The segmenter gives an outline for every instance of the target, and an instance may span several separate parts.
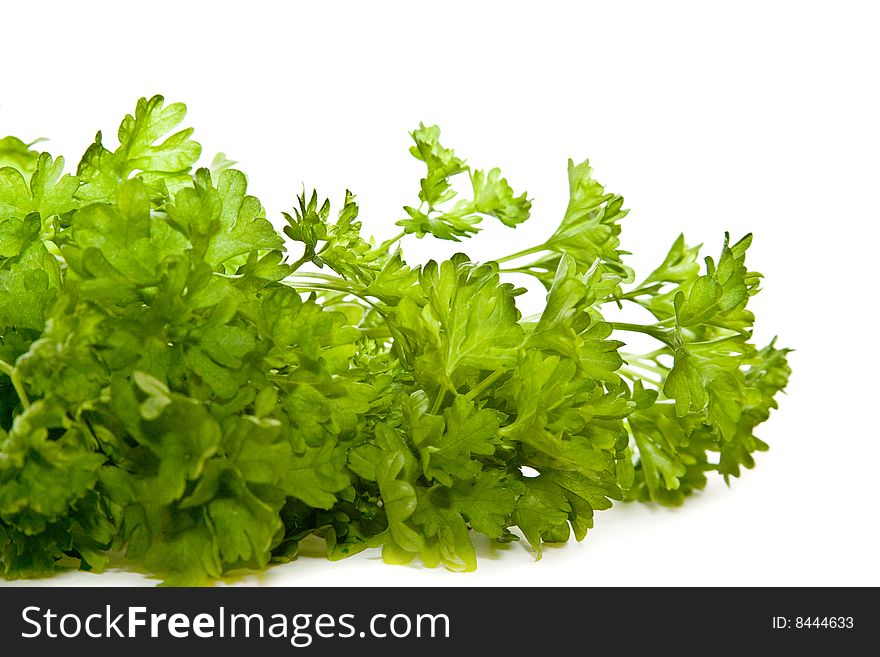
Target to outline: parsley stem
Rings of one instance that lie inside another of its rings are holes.
[[[342,293],[351,294],[357,296],[357,292],[346,288],[342,286],[328,283],[302,281],[304,282],[293,282],[292,287],[299,289],[313,290],[334,291]]]
[[[365,294],[357,289],[329,283],[302,281],[292,281],[288,280],[285,283],[297,290],[312,291],[333,291],[351,295],[359,298],[381,313],[383,311],[374,302],[367,298]]]
[[[653,372],[664,376],[668,374],[670,370],[667,368],[649,359],[645,359],[635,355],[621,353],[622,358],[631,366]]]
[[[386,251],[394,244],[402,239],[406,235],[406,231],[402,231],[397,235],[381,243],[379,247],[379,251]]]
[[[641,381],[646,381],[661,389],[663,382],[644,373],[637,372],[634,370],[625,366],[623,366],[616,371],[622,375],[634,382]]]
[[[28,408],[30,406],[30,402],[23,384],[15,367],[0,359],[0,370],[10,378],[14,388],[24,408]]]
[[[533,276],[540,279],[540,274],[545,272],[541,272],[530,269],[527,265],[524,267],[518,267],[506,268],[502,267],[498,269],[502,273],[521,274]]]
[[[657,374],[662,377],[668,376],[670,370],[661,366],[652,366],[651,364],[641,361],[634,361],[628,362],[631,371],[635,371],[631,368],[636,368]]]
[[[307,253],[301,257],[295,262],[291,265],[291,269],[295,271],[306,262],[311,261],[311,255]]]
[[[735,334],[709,341],[689,342],[688,347],[711,347],[720,345],[743,338],[741,334],[737,333]]]
[[[500,368],[486,377],[465,396],[469,400],[473,400],[485,390],[496,382],[499,378],[505,374],[507,370],[504,368]]]
[[[618,297],[614,297],[610,300],[627,300],[637,302],[635,297],[651,294],[656,294],[661,287],[661,284],[655,283],[656,284],[646,285],[644,284]]]
[[[612,322],[611,325],[616,330],[635,332],[646,334],[670,346],[671,346],[671,339],[669,334],[666,330],[656,327],[642,325],[622,322]]]
[[[361,334],[367,337],[378,340],[387,340],[394,337],[391,332],[387,327],[357,327]]]
[[[445,386],[440,388],[430,411],[432,414],[436,414],[439,410],[442,404],[445,399],[447,390]]]
[[[294,276],[301,277],[306,277],[319,279],[336,283],[343,284],[347,284],[346,280],[338,276],[330,275],[319,272],[297,272]]]
[[[545,243],[505,256],[494,260],[498,264],[512,260],[544,250],[546,247]]]

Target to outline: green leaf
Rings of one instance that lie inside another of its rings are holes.
[[[262,206],[257,198],[246,194],[247,182],[244,174],[233,169],[226,169],[219,175],[216,189],[221,203],[215,234],[210,242],[204,259],[211,265],[225,263],[233,258],[262,250],[275,250],[281,247],[281,239],[265,216]]]
[[[681,416],[691,410],[699,412],[704,409],[708,401],[708,396],[703,379],[700,372],[694,364],[692,357],[686,349],[678,349],[675,354],[675,364],[666,379],[663,390],[666,396],[675,400],[676,413]]]
[[[526,345],[575,360],[587,375],[597,380],[615,382],[620,380],[616,372],[623,363],[617,349],[624,345],[620,341],[604,339],[611,335],[612,329],[610,324],[594,322],[592,307],[597,296],[586,278],[578,274],[575,260],[569,256],[564,256],[560,259],[554,280],[547,295],[546,306],[528,339]]]
[[[444,412],[445,428],[442,434],[420,439],[414,437],[414,441],[421,451],[425,476],[451,486],[454,478],[465,480],[475,477],[481,471],[482,465],[471,457],[478,456],[491,456],[495,451],[500,420],[498,413],[489,409],[480,409],[471,401],[459,395]]]
[[[377,480],[381,494],[391,536],[396,546],[407,552],[417,553],[422,547],[422,538],[406,522],[416,509],[418,502],[415,490],[411,483],[397,479],[404,467],[405,457],[399,452],[392,452],[385,455],[378,464],[376,470]]]
[[[16,169],[24,175],[31,175],[36,168],[39,152],[31,148],[33,145],[42,140],[36,140],[28,144],[13,136],[8,136],[0,139],[0,168],[9,167]]]
[[[516,509],[513,516],[513,521],[522,531],[529,544],[535,551],[538,558],[542,556],[542,542],[546,540],[555,542],[567,540],[569,533],[568,519],[572,509],[562,489],[553,482],[539,476],[535,478],[522,480],[525,492],[517,501]]]
[[[684,235],[680,234],[675,241],[660,266],[651,273],[644,281],[640,287],[643,287],[650,283],[684,283],[696,279],[699,271],[698,255],[701,246],[691,247],[686,246]]]
[[[26,179],[22,172],[14,168],[8,167],[0,168],[0,224],[6,220],[16,218],[21,219],[33,213],[38,213],[44,223],[53,217],[66,215],[79,205],[74,197],[79,185],[79,180],[74,176],[63,174],[64,157],[54,159],[47,153],[42,153],[37,158],[33,173]]]
[[[712,380],[707,387],[709,399],[707,413],[707,421],[716,428],[724,440],[731,440],[736,432],[738,424],[742,414],[744,397],[746,393],[744,386],[740,380],[742,378],[739,372],[732,373],[726,372]]]
[[[326,509],[332,507],[337,498],[337,494],[350,484],[344,469],[345,451],[332,443],[327,443],[320,447],[311,447],[307,446],[293,454],[280,485],[286,494],[301,500],[312,507]]]
[[[487,172],[479,170],[474,170],[471,175],[474,198],[474,207],[477,212],[497,218],[506,226],[513,227],[529,218],[531,204],[525,193],[516,196],[505,178],[502,178],[500,169],[494,168]]]
[[[462,514],[474,530],[491,538],[502,538],[512,522],[512,514],[516,508],[517,499],[522,492],[522,485],[517,481],[509,479],[497,470],[485,470],[480,472],[471,480],[459,482],[452,486],[449,493],[452,508]]]
[[[706,472],[714,469],[707,456],[707,451],[715,449],[716,437],[697,417],[678,417],[670,404],[657,404],[637,411],[628,419],[638,456],[631,489],[628,493],[629,498],[656,502],[669,506],[681,505],[687,497],[706,486]]]
[[[483,219],[472,212],[472,206],[467,203],[454,206],[449,212],[437,213],[425,212],[417,208],[405,206],[404,210],[410,218],[401,220],[395,223],[403,227],[406,233],[413,234],[421,238],[428,234],[436,238],[458,242],[461,238],[465,238],[477,233],[480,230],[476,227]]]
[[[723,292],[722,288],[712,276],[700,276],[695,282],[686,299],[683,292],[675,297],[678,324],[685,327],[703,324],[717,315],[719,303]]]
[[[788,364],[788,355],[791,350],[775,348],[775,339],[759,352],[754,364],[749,366],[744,374],[746,389],[735,432],[721,445],[718,471],[728,480],[730,476],[739,477],[741,467],[752,468],[755,463],[752,454],[757,451],[767,451],[768,445],[754,434],[756,427],[769,418],[771,410],[778,407],[776,397],[787,385],[791,370]]]
[[[187,399],[175,398],[166,403],[164,399],[139,407],[142,419],[132,427],[135,432],[135,438],[146,450],[137,456],[144,466],[145,476],[138,479],[138,485],[154,504],[169,503],[181,499],[186,491],[187,483],[200,477],[209,459],[217,452],[221,438],[220,428],[203,406]],[[126,396],[114,395],[114,403],[118,405],[130,403]],[[148,394],[147,399],[156,399],[157,395]]]
[[[213,268],[223,265],[233,271],[247,261],[247,256],[281,248],[282,240],[265,216],[260,202],[254,197],[246,194],[247,182],[244,174],[233,169],[224,170],[220,175],[215,188],[207,170],[201,168],[197,174],[198,186],[184,188],[174,197],[174,201],[168,208],[169,217],[199,250],[205,261]]]
[[[376,248],[361,237],[361,222],[356,221],[359,211],[354,194],[346,190],[344,203],[334,224],[329,222],[330,202],[326,199],[319,209],[317,195],[314,191],[307,202],[304,194],[298,196],[299,207],[294,209],[294,216],[284,213],[287,224],[283,231],[292,239],[304,244],[304,252],[298,263],[311,262],[319,267],[328,266],[346,279],[358,281],[368,284],[375,279],[388,259],[387,254]]]
[[[223,563],[227,565],[248,565],[263,568],[268,562],[271,550],[276,543],[282,529],[279,513],[282,498],[277,496],[272,505],[261,499],[250,490],[238,472],[221,461],[212,459],[192,495],[182,501],[181,509],[201,507],[215,535],[215,542]]]
[[[419,551],[422,561],[430,568],[442,563],[449,570],[457,572],[469,572],[475,570],[477,566],[476,554],[470,538],[467,525],[461,515],[453,510],[435,505],[429,493],[420,496],[418,506],[413,515],[413,522],[419,526],[423,534],[422,544]]]
[[[518,322],[519,314],[514,302],[516,292],[510,284],[501,284],[496,267],[489,265],[478,266],[469,262],[463,254],[441,264],[431,261],[423,269],[419,280],[427,301],[421,309],[407,299],[402,300],[393,319],[394,326],[407,340],[415,355],[415,374],[423,381],[453,390],[467,377],[480,370],[491,371],[514,365],[516,349],[523,342],[523,331]]]
[[[420,238],[430,234],[439,239],[459,241],[479,232],[477,226],[485,215],[496,218],[511,228],[528,219],[531,205],[526,193],[516,195],[497,167],[487,171],[473,170],[450,149],[443,147],[439,142],[440,129],[436,126],[427,127],[420,123],[420,128],[412,133],[415,144],[409,151],[427,165],[427,176],[421,179],[419,197],[421,204],[417,207],[405,206],[404,210],[409,217],[396,222],[408,234],[414,234]],[[469,171],[473,195],[471,199],[464,198],[449,204],[458,195],[451,185],[450,179],[464,171]]]
[[[65,516],[73,504],[87,494],[95,484],[98,469],[105,460],[104,456],[93,452],[86,443],[81,428],[73,426],[58,410],[45,401],[41,400],[34,403],[16,418],[11,431],[0,446],[3,457],[0,461],[0,519],[27,534],[36,534],[45,530],[49,524]],[[56,439],[50,439],[50,431],[61,431],[62,435]]]
[[[0,224],[0,256],[9,255],[5,261],[0,258],[0,326],[43,331],[46,310],[56,299],[61,282],[61,269],[57,260],[47,250],[39,234],[40,220],[37,214],[30,214],[22,222],[12,219]]]
[[[454,151],[443,147],[439,142],[440,130],[438,126],[427,127],[421,123],[419,128],[411,133],[415,145],[410,148],[412,155],[426,164],[427,168],[427,176],[420,181],[419,199],[431,207],[448,200],[454,196],[455,192],[450,189],[449,178],[468,170],[464,161],[455,156]]]
[[[625,282],[632,279],[632,271],[621,262],[623,253],[619,249],[620,220],[629,212],[623,208],[623,198],[606,192],[603,186],[595,180],[589,160],[576,165],[570,160],[568,166],[570,197],[565,214],[559,226],[546,243],[547,248],[559,254],[566,254],[585,267],[590,267],[597,261],[610,271],[617,273]]]
[[[680,480],[686,473],[685,465],[678,458],[678,449],[687,443],[688,437],[680,423],[666,414],[659,412],[648,415],[635,414],[629,421],[639,455],[640,463],[649,490],[654,491],[659,489],[674,490],[679,488]]]
[[[172,192],[189,182],[191,169],[201,154],[201,146],[191,139],[193,129],[184,129],[169,135],[185,119],[186,107],[181,102],[164,106],[164,97],[157,95],[149,99],[142,98],[138,101],[134,115],[129,114],[123,119],[118,131],[119,146],[113,153],[104,147],[101,132],[97,134],[95,141],[85,152],[76,173],[83,182],[77,193],[77,198],[86,201],[109,201],[115,197],[117,187],[134,173],[152,187],[159,185],[166,190]]]

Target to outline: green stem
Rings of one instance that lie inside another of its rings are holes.
[[[499,268],[499,272],[509,274],[521,274],[535,277],[536,279],[541,280],[542,274],[546,274],[546,271],[536,271],[526,266],[527,267],[511,268]]]
[[[27,409],[30,405],[30,402],[23,384],[15,367],[0,359],[0,370],[10,378],[23,407]]]
[[[486,377],[465,396],[469,400],[473,400],[479,396],[483,391],[496,382],[499,378],[505,374],[507,370],[504,368],[500,368]]]
[[[284,283],[298,290],[309,291],[333,291],[351,295],[357,297],[365,302],[381,313],[382,309],[366,296],[365,293],[356,289],[328,283],[313,282],[300,282],[288,280]]]
[[[637,372],[623,365],[617,372],[634,382],[639,381],[647,381],[659,388],[662,388],[662,381],[654,378],[646,374]]]
[[[344,287],[339,285],[334,285],[329,283],[313,282],[302,282],[292,281],[291,286],[297,289],[333,291],[359,296],[356,291]]]
[[[625,359],[630,357],[641,360],[646,360],[656,362],[658,357],[662,355],[670,355],[666,347],[662,347],[651,352],[644,354],[635,354],[627,352],[621,352],[621,354]]]
[[[381,243],[379,247],[379,251],[386,251],[394,244],[402,239],[406,235],[406,231],[402,231],[397,235]]]
[[[442,404],[445,399],[447,391],[445,387],[441,387],[433,404],[431,410],[431,414],[437,414]]]
[[[739,333],[710,341],[692,342],[688,343],[688,347],[711,347],[723,344],[743,337]]]
[[[338,276],[330,275],[319,272],[297,272],[293,277],[305,277],[318,279],[341,284],[348,284],[348,281]]]
[[[384,340],[391,339],[393,336],[390,331],[390,330],[384,327],[358,327],[358,329],[364,336],[379,340]]]
[[[310,259],[304,256],[303,256],[291,265],[292,270],[295,271],[306,262]]]
[[[659,284],[652,284],[647,286],[643,285],[636,288],[616,298],[618,300],[627,300],[634,301],[636,297],[647,294],[656,294],[662,286]]]
[[[653,367],[643,362],[628,362],[630,371],[636,371],[632,368],[638,368],[638,369],[653,373],[665,378],[671,370],[657,366]]]
[[[501,263],[516,259],[524,256],[539,252],[546,248],[546,244],[541,244],[536,246],[493,260],[497,263]]]
[[[669,346],[671,346],[671,339],[670,335],[666,330],[656,327],[642,325],[622,322],[611,322],[613,329],[617,330],[642,333],[651,336]]]
[[[666,376],[670,370],[666,367],[659,363],[653,358],[649,356],[642,356],[635,354],[620,352],[620,355],[627,364],[654,372],[663,376]]]

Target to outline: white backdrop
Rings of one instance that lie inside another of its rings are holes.
[[[409,132],[421,121],[441,124],[446,142],[477,167],[501,166],[515,189],[526,189],[534,199],[533,220],[518,229],[492,228],[460,248],[479,260],[513,251],[551,233],[567,202],[566,158],[590,158],[601,181],[628,201],[623,243],[637,272],[649,271],[679,232],[717,253],[724,231],[756,233],[749,264],[766,275],[764,290],[753,302],[759,342],[779,333],[781,345],[794,347],[794,376],[781,408],[760,432],[772,451],[758,456],[758,467],[726,489],[720,480],[679,511],[628,505],[600,513],[586,542],[548,550],[538,563],[520,544],[498,551],[482,545],[480,569],[473,575],[384,565],[374,552],[334,564],[309,556],[242,582],[281,585],[879,585],[877,479],[880,436],[875,420],[878,200],[880,117],[878,17],[872,3],[834,2],[642,3],[538,3],[496,2],[389,3],[173,2],[4,3],[0,8],[3,61],[0,71],[0,134],[51,138],[45,149],[66,155],[71,168],[99,128],[109,136],[140,96],[157,93],[186,102],[206,159],[223,150],[250,176],[251,188],[274,215],[289,207],[303,184],[338,200],[346,186],[358,194],[366,231],[387,237],[416,193],[422,165],[408,156]],[[70,574],[29,584],[151,584],[139,574]],[[409,238],[404,244],[413,261],[450,255],[449,245]]]

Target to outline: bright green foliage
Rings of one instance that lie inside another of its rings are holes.
[[[28,176],[33,174],[37,164],[39,153],[31,147],[41,140],[37,140],[27,144],[15,137],[9,136],[4,138],[0,138],[0,167],[11,167]]]
[[[619,246],[624,201],[598,184],[588,163],[569,163],[570,202],[561,223],[545,243],[481,264],[460,253],[448,260],[411,268],[398,243],[407,233],[456,241],[477,234],[482,217],[494,217],[511,228],[528,219],[531,203],[495,170],[474,170],[439,142],[439,128],[420,126],[410,152],[428,168],[418,190],[420,207],[405,207],[404,233],[380,245],[362,236],[355,196],[349,192],[332,220],[330,202],[305,193],[285,220],[291,253],[232,162],[218,154],[211,168],[193,169],[202,149],[180,125],[186,109],[157,97],[141,100],[119,128],[117,149],[105,148],[100,132],[72,176],[63,162],[11,136],[0,140],[0,567],[6,577],[40,576],[77,561],[83,570],[100,570],[117,551],[170,584],[204,584],[231,571],[293,559],[301,539],[314,534],[325,539],[330,560],[380,545],[386,560],[468,571],[477,567],[471,532],[504,542],[524,539],[539,556],[544,543],[584,538],[598,512],[625,498],[675,505],[706,484],[708,472],[736,478],[767,445],[755,435],[788,380],[787,349],[751,344],[753,316],[746,306],[761,278],[744,266],[749,236],[701,264],[680,236],[661,265],[638,286]],[[534,275],[547,288],[546,305],[534,318],[523,318],[516,304],[521,291],[505,280],[510,271]],[[609,323],[601,312],[606,303],[643,305],[658,321],[650,325]],[[658,349],[643,356],[622,351],[627,330],[655,337]],[[452,182],[467,171],[472,190],[459,196]]]
[[[517,196],[497,167],[489,171],[473,170],[450,149],[445,148],[439,143],[440,129],[436,126],[427,127],[422,124],[412,134],[415,145],[409,149],[416,158],[424,162],[427,168],[426,178],[421,179],[419,198],[422,204],[418,207],[403,207],[409,218],[397,222],[407,234],[414,234],[420,237],[430,234],[437,238],[458,241],[478,232],[477,226],[485,215],[494,217],[511,228],[528,219],[531,207],[526,193]],[[470,173],[472,198],[462,198],[454,203],[449,202],[459,194],[452,188],[451,178],[466,171]]]

